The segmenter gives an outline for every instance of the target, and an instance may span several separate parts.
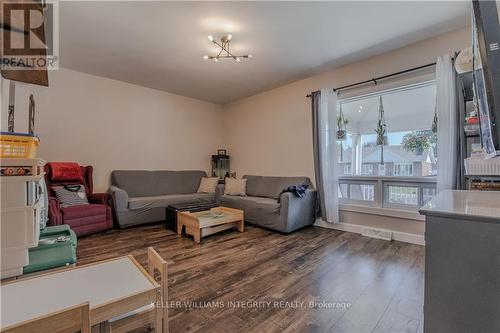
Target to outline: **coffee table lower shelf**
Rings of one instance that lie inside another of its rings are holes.
[[[186,235],[191,235],[196,243],[200,243],[202,238],[221,231],[236,227],[239,232],[244,232],[244,216],[243,211],[231,208],[220,206],[222,207],[216,207],[209,210],[198,212],[178,212],[177,219],[177,233],[181,235],[184,227]],[[220,213],[223,215],[219,217],[211,217],[206,215],[210,213]]]

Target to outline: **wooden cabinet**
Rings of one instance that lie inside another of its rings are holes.
[[[425,215],[426,221],[425,239],[426,243],[425,258],[424,332],[429,333],[451,332],[455,333],[480,332],[500,332],[500,304],[500,192],[460,191],[443,191],[421,209],[421,213]]]

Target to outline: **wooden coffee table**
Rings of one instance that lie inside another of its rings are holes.
[[[244,231],[244,216],[243,211],[236,209],[219,206],[205,211],[191,213],[187,211],[183,212],[178,212],[177,219],[177,233],[181,235],[184,226],[185,228],[186,235],[192,235],[195,242],[200,243],[201,238],[215,233],[235,227],[236,227],[240,233]]]

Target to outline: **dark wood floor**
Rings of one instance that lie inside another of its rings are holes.
[[[169,263],[169,300],[181,302],[169,311],[171,332],[399,332],[422,332],[423,278],[424,248],[416,245],[372,239],[355,234],[315,227],[309,227],[289,235],[282,235],[250,226],[244,233],[226,232],[203,239],[201,244],[194,243],[191,238],[182,237],[165,229],[161,223],[122,230],[115,230],[79,239],[78,248],[78,265],[132,253],[142,265],[146,263],[146,247],[153,246]],[[311,308],[310,304],[323,305],[337,308]]]

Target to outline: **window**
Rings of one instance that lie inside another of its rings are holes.
[[[436,88],[434,82],[426,82],[370,94],[346,99],[340,101],[346,122],[346,130],[348,134],[343,141],[337,141],[339,146],[339,162],[343,163],[340,179],[345,182],[340,187],[342,202],[373,205],[377,206],[416,210],[435,195],[435,177],[438,171],[436,154],[437,136],[431,129],[434,117]],[[386,127],[385,144],[380,146],[380,140],[375,132],[379,120],[380,98],[381,95]],[[412,177],[407,180],[400,178],[391,179],[391,177]]]
[[[349,163],[351,162],[352,154],[352,135],[348,133],[347,132],[345,139],[343,140],[337,140],[338,150],[338,159],[339,163]]]
[[[422,205],[424,205],[435,196],[437,191],[435,187],[428,187],[426,188],[422,188]]]
[[[384,183],[384,207],[403,208],[410,208],[416,210],[428,202],[436,193],[435,183],[429,182],[403,182],[399,181],[397,182],[388,181]]]
[[[389,204],[394,204],[409,205],[416,206],[418,203],[418,187],[412,186],[408,186],[388,185],[387,188],[386,202]]]
[[[353,182],[339,183],[339,198],[341,202],[356,202],[375,203],[375,192],[376,182],[362,182],[357,181]]]
[[[374,171],[373,164],[362,164],[362,175],[374,175]]]
[[[375,186],[373,185],[359,184],[350,184],[350,199],[356,200],[369,201],[374,201],[374,190]]]
[[[343,174],[346,175],[352,175],[351,166],[350,162],[349,164],[344,164],[343,170]]]
[[[369,164],[378,164],[379,168],[379,175],[388,176],[431,176],[437,165],[437,159],[435,158],[436,140],[436,135],[429,129],[424,130],[406,131],[388,133],[388,144],[383,146],[376,145],[376,134],[371,134],[361,135],[361,151],[362,165]],[[362,170],[362,174],[368,174]],[[425,149],[419,146],[427,147]]]
[[[380,176],[384,176],[386,175],[386,171],[385,164],[379,164],[378,167],[378,173]]]
[[[352,175],[352,165],[351,161],[352,157],[352,138],[351,134],[347,133],[343,140],[337,140],[338,162],[340,166],[339,170],[340,170],[341,174],[346,175]]]
[[[400,163],[394,163],[394,167],[393,172],[394,176],[413,176],[413,164],[409,163],[402,163],[398,162]]]
[[[435,184],[435,180],[431,178],[416,178],[408,181],[392,180],[388,177],[380,178],[373,178],[349,176],[339,178],[339,201],[343,204],[348,204],[365,205],[384,208],[403,209],[417,211],[419,207],[427,203],[436,193]]]
[[[420,84],[403,87],[370,95],[341,100],[344,116],[347,121],[346,129],[348,134],[344,140],[339,142],[339,161],[352,163],[351,174],[378,176],[407,176],[420,177],[436,175],[436,168],[437,164],[436,153],[437,135],[431,131],[435,108],[435,93],[436,87],[432,81]],[[381,95],[386,127],[386,141],[384,145],[377,144],[377,135],[375,131],[379,119],[380,97]],[[353,154],[353,150],[361,152]]]

